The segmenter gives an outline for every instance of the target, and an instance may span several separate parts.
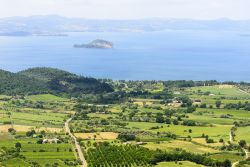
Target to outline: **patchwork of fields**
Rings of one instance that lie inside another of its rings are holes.
[[[21,97],[0,96],[0,166],[10,167],[21,166],[19,167],[36,166],[48,167],[60,166],[64,167],[71,166],[81,166],[80,162],[72,140],[64,129],[64,122],[70,117],[74,118],[70,123],[70,130],[76,137],[82,149],[90,167],[108,167],[121,166],[142,167],[146,166],[167,167],[183,166],[188,167],[195,167],[209,166],[210,162],[224,166],[240,161],[244,161],[243,167],[247,167],[244,151],[250,149],[250,112],[246,107],[250,99],[249,94],[232,85],[216,85],[214,86],[203,86],[179,89],[174,87],[175,95],[170,99],[156,99],[151,97],[141,96],[127,99],[123,101],[105,105],[95,104],[89,104],[85,102],[64,98],[49,94],[34,95]],[[144,86],[153,94],[164,93],[163,84],[156,83],[154,87]],[[185,155],[190,153],[192,156],[206,159],[206,162],[185,158],[173,159],[172,155]],[[162,156],[160,161],[158,155]],[[133,89],[129,87],[125,89]]]

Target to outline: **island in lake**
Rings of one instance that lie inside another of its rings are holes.
[[[93,48],[106,49],[110,49],[114,47],[113,43],[105,40],[97,39],[87,44],[79,44],[81,45],[75,44],[74,47],[77,48]]]

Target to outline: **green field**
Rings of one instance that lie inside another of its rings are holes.
[[[228,159],[232,161],[233,162],[240,161],[244,159],[244,156],[238,155],[231,153],[216,153],[218,154],[214,154],[210,156],[211,158],[219,160],[224,160]]]
[[[27,96],[27,98],[25,99],[35,101],[50,102],[65,102],[70,100],[65,98],[60,97],[50,94],[41,94],[39,95],[33,95]]]
[[[249,94],[244,92],[233,86],[225,85],[217,85],[215,86],[206,86],[198,87],[194,87],[190,89],[189,90],[189,91],[193,91],[198,92],[200,90],[202,92],[210,92],[210,93],[215,95],[215,97],[219,97],[223,96],[227,97],[244,98],[242,99],[247,98],[249,98],[250,96]]]
[[[6,147],[7,148],[14,148],[16,143],[20,142],[22,147],[21,150],[20,154],[25,156],[26,158],[25,160],[17,159],[11,160],[3,163],[3,165],[8,164],[8,165],[21,163],[24,166],[28,162],[32,162],[34,161],[38,163],[43,166],[48,163],[51,164],[55,162],[57,162],[63,166],[66,166],[63,161],[66,160],[74,161],[75,160],[75,156],[73,152],[72,151],[73,148],[71,144],[36,144],[36,139],[32,139],[26,138],[28,139],[18,139],[0,140],[0,148]]]
[[[245,127],[241,127],[237,128],[236,135],[236,139],[237,141],[242,140],[246,140],[248,144],[249,142],[250,144],[250,135],[247,134],[250,134],[250,127],[248,126]]]
[[[140,129],[148,130],[152,127],[157,126],[163,126],[163,128],[157,129],[151,131],[158,132],[170,132],[175,134],[179,136],[180,137],[185,137],[189,136],[194,137],[201,137],[203,133],[211,137],[212,138],[217,139],[221,138],[228,139],[228,134],[232,126],[230,125],[215,125],[211,127],[209,126],[193,126],[193,127],[178,125],[170,125],[170,126],[165,124],[155,123],[135,122],[129,122],[128,128],[129,127]],[[192,131],[192,133],[187,132],[190,128]]]
[[[185,150],[188,151],[200,154],[209,153],[216,153],[220,151],[209,147],[193,144],[195,143],[184,141],[180,141],[176,140],[174,141],[165,142],[157,143],[148,143],[144,146],[146,147],[153,150],[160,149],[168,150],[172,150],[176,148],[180,148]]]

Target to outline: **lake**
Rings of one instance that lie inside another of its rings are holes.
[[[100,78],[105,78],[131,80],[209,80],[213,79],[221,81],[250,81],[250,36],[236,32],[190,31],[175,31],[153,32],[126,32],[121,33],[115,32],[101,32],[71,33],[66,37],[57,37],[53,36],[47,37],[30,36],[24,37],[0,37],[0,68],[9,71],[15,72],[32,67],[54,67],[58,68],[82,75]],[[75,44],[81,44],[90,42],[95,39],[103,39],[114,42],[115,49],[87,49],[83,48],[77,49],[72,47]]]

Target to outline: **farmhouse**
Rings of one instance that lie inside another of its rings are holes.
[[[53,139],[44,139],[42,143],[45,144],[49,143],[50,144],[54,143],[58,143],[59,139],[55,138]]]

